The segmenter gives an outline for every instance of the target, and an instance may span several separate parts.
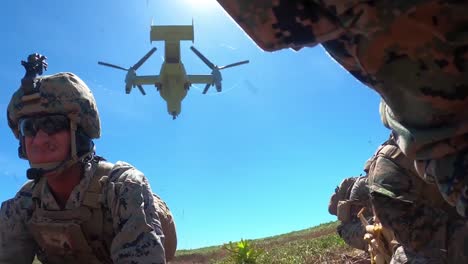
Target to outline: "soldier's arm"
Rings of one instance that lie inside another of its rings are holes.
[[[22,205],[24,197],[20,193],[14,198],[3,202],[0,211],[0,264],[31,264],[36,253],[37,245],[32,237],[29,233],[26,227],[25,222],[26,209]]]
[[[354,248],[365,250],[367,249],[367,245],[364,239],[364,234],[365,236],[366,231],[365,227],[358,221],[351,221],[349,222],[340,224],[337,230],[340,237],[349,245]]]
[[[304,46],[312,46],[338,37],[344,32],[344,28],[336,18],[336,11],[342,6],[327,9],[321,5],[309,0],[289,1],[236,0],[216,0],[244,31],[253,39],[260,48],[267,51],[271,51],[286,48],[298,49]]]
[[[124,264],[125,263],[149,263],[160,264],[165,263],[165,255],[163,247],[163,238],[161,226],[153,200],[151,189],[144,175],[133,167],[128,166],[124,166],[113,171],[110,176],[111,180],[117,176],[119,180],[115,183],[111,183],[114,187],[108,190],[108,195],[115,197],[108,197],[108,202],[113,218],[113,225],[116,234],[111,245],[111,257],[114,263]]]

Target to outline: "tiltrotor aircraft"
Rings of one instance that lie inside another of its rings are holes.
[[[157,50],[153,48],[134,65],[128,69],[109,63],[99,61],[98,64],[115,68],[127,71],[125,79],[125,91],[128,95],[133,88],[137,87],[144,96],[146,94],[142,86],[145,85],[155,85],[161,96],[165,100],[167,104],[168,113],[175,119],[181,111],[181,102],[192,84],[206,84],[202,94],[205,94],[211,86],[214,86],[218,92],[222,92],[222,77],[220,71],[227,68],[244,64],[250,62],[247,60],[238,62],[223,66],[218,66],[214,64],[198,51],[195,47],[191,46],[191,49],[212,71],[210,75],[187,75],[185,69],[180,57],[180,41],[185,40],[194,40],[194,32],[193,25],[161,26],[151,25],[150,38],[151,41],[165,41],[165,50],[164,61],[161,67],[159,75],[154,75],[138,76],[135,71]]]

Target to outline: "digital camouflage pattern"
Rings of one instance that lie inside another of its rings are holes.
[[[468,239],[468,227],[464,218],[457,214],[455,208],[446,203],[438,191],[437,187],[422,180],[414,169],[412,161],[406,157],[391,138],[380,147],[371,159],[369,171],[369,186],[374,212],[384,227],[393,231],[396,239],[401,246],[394,253],[392,263],[468,263]]]
[[[72,73],[65,72],[52,75],[40,77],[36,78],[37,86],[37,92],[26,96],[24,87],[20,87],[13,95],[8,106],[7,113],[8,123],[15,136],[19,139],[18,121],[21,117],[28,116],[36,116],[42,114],[62,114],[66,116],[76,123],[90,138],[100,138],[100,120],[95,100],[89,88],[79,77]]]
[[[176,227],[175,223],[174,218],[169,208],[165,202],[157,195],[153,193],[154,202],[159,218],[164,237],[163,241],[166,259],[169,263],[175,256],[177,248],[177,236]]]
[[[379,93],[386,103],[381,109],[381,115],[385,125],[397,133],[396,143],[410,159],[417,161],[418,173],[424,178],[436,182],[443,197],[463,216],[468,216],[468,110],[468,60],[468,1],[430,0],[404,1],[314,0],[217,0],[227,12],[262,49],[270,51],[286,48],[296,49],[322,44],[332,57],[359,80]]]
[[[117,162],[110,172],[106,182],[102,187],[103,233],[101,238],[95,238],[106,245],[108,256],[113,263],[166,263],[163,246],[164,237],[158,215],[160,209],[156,208],[150,186],[145,176],[129,164],[122,162]],[[58,263],[47,258],[32,236],[30,230],[36,201],[40,208],[49,211],[56,211],[61,210],[48,187],[47,184],[39,184],[46,179],[44,177],[37,183],[30,181],[24,185],[14,198],[3,202],[0,213],[0,263],[19,264],[30,264],[36,254],[43,263]],[[89,187],[93,175],[97,167],[96,162],[87,162],[84,168],[84,176],[80,183],[73,190],[63,210],[72,210],[81,206],[87,196],[83,195]],[[81,259],[82,255],[75,255],[73,262],[68,258],[66,263],[91,263]],[[93,246],[97,243],[89,243]],[[39,186],[39,190],[34,189]]]
[[[363,207],[366,208],[365,217],[370,220],[372,217],[369,196],[369,191],[367,185],[367,176],[362,177],[351,177],[343,180],[330,199],[329,212],[334,215],[337,215],[341,223],[337,228],[337,232],[342,239],[349,245],[352,247],[363,250],[367,250],[367,244],[364,240],[364,236],[366,232],[364,227],[359,219],[358,220],[357,214]]]

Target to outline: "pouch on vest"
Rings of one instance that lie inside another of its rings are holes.
[[[46,211],[41,208],[36,208],[34,215],[28,225],[31,233],[44,253],[47,263],[66,263],[74,263],[83,262],[95,264],[104,263],[97,259],[86,238],[82,230],[81,225],[83,221],[90,217],[91,213],[83,207],[80,207],[75,210],[69,210],[66,215],[61,211]],[[53,217],[56,213],[60,217]]]

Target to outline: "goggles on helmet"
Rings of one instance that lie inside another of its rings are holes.
[[[47,115],[45,116],[33,117],[29,117],[21,118],[18,123],[19,132],[23,136],[32,137],[36,135],[39,130],[43,131],[49,135],[65,130],[67,130],[70,128],[70,124],[69,120],[66,116],[60,115]]]

